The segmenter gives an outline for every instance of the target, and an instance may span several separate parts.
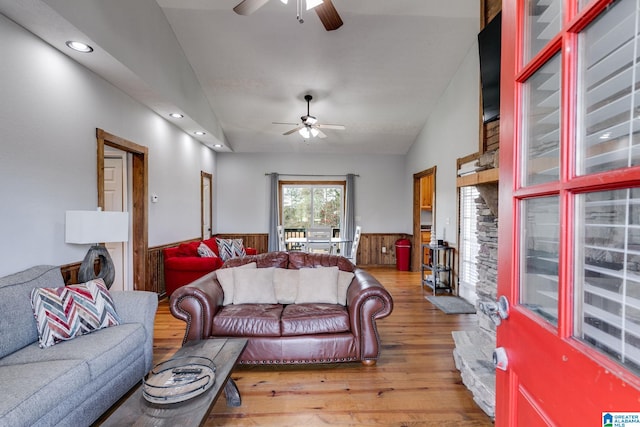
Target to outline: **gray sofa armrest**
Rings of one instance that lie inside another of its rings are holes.
[[[391,295],[377,279],[369,273],[357,267],[354,271],[355,276],[347,291],[347,305],[353,332],[360,344],[360,356],[364,364],[374,365],[378,357],[380,349],[380,341],[375,320],[388,316],[393,311],[393,301]]]
[[[153,359],[153,341],[155,317],[158,305],[158,297],[155,293],[144,291],[110,291],[116,310],[123,323],[141,323],[145,330],[146,335],[145,344],[145,371],[151,370]]]

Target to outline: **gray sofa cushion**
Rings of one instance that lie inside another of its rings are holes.
[[[38,266],[12,275],[0,278],[0,338],[0,358],[12,353],[38,340],[37,328],[30,302],[30,294],[32,289],[36,287],[53,287],[64,286],[63,278],[59,267],[51,266]]]
[[[9,393],[8,398],[0,401],[0,424],[6,421],[11,425],[11,420],[35,422],[44,416],[48,417],[57,411],[60,402],[68,401],[84,387],[95,381],[102,383],[119,374],[112,369],[118,367],[118,371],[124,370],[125,366],[118,366],[119,361],[129,364],[137,362],[144,367],[144,350],[140,344],[146,338],[142,324],[126,324],[100,330],[44,349],[34,343],[12,354],[0,359],[0,382]],[[136,377],[128,384],[129,388],[142,377]],[[70,411],[65,405],[64,411]]]
[[[60,343],[45,349],[40,348],[36,342],[12,354],[0,359],[0,367],[61,360],[79,360],[87,362],[91,379],[94,379],[102,374],[113,365],[115,360],[122,360],[125,356],[135,352],[145,338],[144,327],[140,324],[125,324],[104,329]]]
[[[31,425],[27,420],[37,421],[43,413],[47,413],[58,405],[62,401],[71,397],[80,388],[89,382],[90,378],[88,365],[81,360],[68,359],[68,360],[49,361],[30,363],[0,367],[0,376],[3,388],[3,397],[0,401],[0,424],[10,426]]]

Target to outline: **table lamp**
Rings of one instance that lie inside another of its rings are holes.
[[[78,279],[81,283],[98,278],[102,278],[107,288],[111,287],[115,278],[115,270],[113,262],[106,248],[102,243],[111,242],[126,242],[128,238],[128,230],[129,220],[127,212],[103,211],[99,209],[94,211],[66,211],[65,242],[76,244],[92,244],[81,264],[78,275]],[[100,270],[98,274],[95,273],[94,264],[98,258]]]

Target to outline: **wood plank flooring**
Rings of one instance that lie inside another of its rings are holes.
[[[394,297],[394,312],[388,317],[377,322],[383,346],[377,366],[364,368],[360,363],[307,366],[249,367],[239,366],[232,376],[236,382],[242,397],[242,405],[236,409],[227,407],[224,399],[219,399],[206,423],[209,426],[355,426],[493,426],[492,420],[473,402],[471,394],[464,386],[454,364],[452,353],[454,346],[450,331],[470,329],[476,325],[476,314],[446,315],[424,298],[420,286],[420,273],[402,272],[389,268],[367,268],[370,272],[382,282]],[[156,319],[154,339],[154,364],[167,359],[180,347],[185,324],[171,316],[166,299],[161,301]]]

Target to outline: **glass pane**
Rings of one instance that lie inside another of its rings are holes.
[[[640,188],[632,188],[583,194],[576,197],[576,285],[575,336],[635,372],[640,374]]]
[[[525,21],[525,62],[527,62],[537,54],[560,31],[562,23],[562,0],[531,0],[527,2],[527,7]]]
[[[310,224],[311,212],[311,187],[283,187],[282,196],[282,206],[283,224],[285,228],[302,229],[308,228]]]
[[[577,174],[585,174],[599,172],[640,164],[640,97],[637,89],[640,82],[640,69],[638,64],[637,25],[638,11],[634,0],[620,0],[580,34],[579,116],[577,146]]]
[[[520,296],[520,303],[553,324],[557,326],[558,304],[558,272],[559,250],[559,196],[553,196],[540,198],[522,200],[522,228],[525,232],[522,236]]]
[[[341,188],[333,187],[315,187],[313,190],[313,222],[312,227],[323,226],[334,228],[339,228],[341,223],[342,201],[342,193]]]
[[[560,128],[560,56],[556,55],[528,79],[524,85],[523,138],[523,185],[530,185],[559,180],[559,150]]]

